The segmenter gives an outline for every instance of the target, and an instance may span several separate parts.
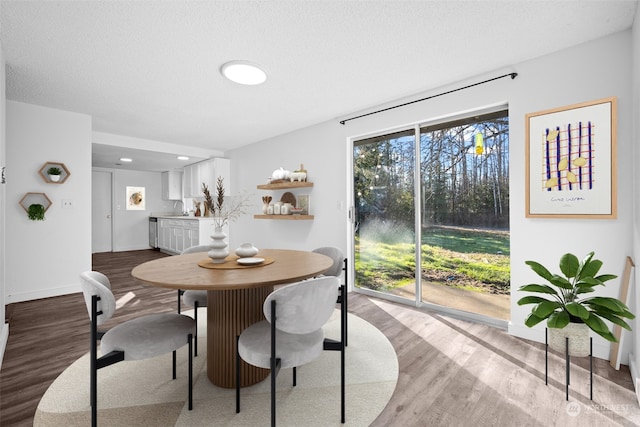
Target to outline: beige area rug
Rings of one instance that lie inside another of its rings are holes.
[[[178,351],[178,379],[171,380],[171,354],[143,361],[121,362],[98,371],[98,422],[99,426],[255,426],[270,425],[270,377],[256,385],[241,389],[241,414],[235,414],[235,390],[223,389],[212,385],[206,375],[206,312],[200,308],[198,331],[198,357],[194,358],[194,407],[192,411],[187,410],[187,347]],[[384,335],[372,325],[356,316],[349,314],[348,323],[349,332],[346,359],[346,426],[368,426],[380,413],[388,402],[395,388],[398,376],[398,364],[394,349]],[[340,352],[325,351],[318,360],[298,368],[297,387],[292,387],[292,369],[282,369],[277,378],[277,421],[279,426],[340,426]],[[75,362],[56,379],[45,393],[38,406],[34,419],[34,426],[90,426],[89,397],[89,355],[87,354]],[[325,328],[325,335],[330,338],[339,338],[339,314],[337,310]],[[194,315],[192,311],[184,314]]]

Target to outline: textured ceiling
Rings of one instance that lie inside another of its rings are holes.
[[[252,143],[482,73],[630,28],[638,1],[625,0],[587,1],[455,1],[0,1],[0,36],[7,63],[7,99],[92,115],[94,131],[222,151]],[[220,65],[235,58],[260,63],[269,75],[264,85],[247,87],[224,80],[219,73]]]

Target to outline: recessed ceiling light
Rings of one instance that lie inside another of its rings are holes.
[[[120,161],[125,162],[132,162],[132,159],[130,158],[120,158]]]
[[[221,73],[228,79],[234,82],[245,85],[257,85],[265,82],[267,77],[265,71],[261,69],[259,65],[246,61],[241,61],[238,60],[225,63],[221,68]]]
[[[189,157],[187,156],[177,156],[177,159],[180,160],[189,160]]]

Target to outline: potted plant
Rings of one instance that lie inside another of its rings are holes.
[[[45,207],[41,204],[33,204],[29,205],[27,213],[30,220],[37,221],[35,220],[41,221],[45,219]]]
[[[605,282],[614,279],[617,275],[607,274],[597,275],[602,265],[602,261],[593,258],[595,252],[589,252],[582,261],[569,252],[561,257],[559,264],[562,275],[553,274],[537,261],[526,261],[533,271],[548,282],[547,284],[529,284],[519,287],[520,291],[541,294],[545,297],[531,295],[523,297],[518,301],[518,305],[535,304],[525,322],[525,326],[532,327],[546,319],[549,333],[549,345],[553,350],[565,352],[565,338],[569,336],[569,355],[584,356],[589,355],[589,329],[611,342],[617,341],[607,326],[603,318],[630,331],[631,329],[623,318],[631,319],[635,317],[624,303],[615,298],[595,296],[585,297],[585,295],[594,292],[596,286],[604,286]]]
[[[48,168],[47,173],[49,177],[52,182],[57,182],[59,181],[61,177],[62,171],[60,168],[56,167],[52,167]]]

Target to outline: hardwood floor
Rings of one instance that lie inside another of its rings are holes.
[[[392,343],[398,356],[399,374],[397,387],[388,405],[372,426],[428,426],[475,425],[481,426],[570,425],[639,425],[640,415],[627,366],[615,372],[605,360],[594,359],[594,402],[589,401],[588,378],[588,358],[574,358],[572,362],[570,400],[581,405],[578,415],[570,412],[564,398],[564,361],[556,355],[550,355],[549,386],[544,386],[544,349],[542,345],[515,338],[501,330],[407,307],[352,292],[349,302],[349,311],[375,325]],[[13,304],[7,306],[7,317],[10,323],[10,335],[0,375],[0,426],[31,426],[38,402],[53,380],[68,366],[88,350],[89,322],[82,295],[77,294]],[[149,250],[93,255],[93,269],[104,273],[110,278],[115,296],[127,301],[110,322],[115,323],[151,312],[176,310],[176,292],[145,285],[132,279],[129,272],[135,265],[166,255]]]

